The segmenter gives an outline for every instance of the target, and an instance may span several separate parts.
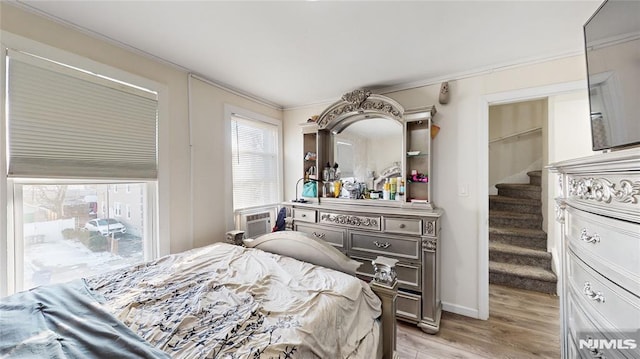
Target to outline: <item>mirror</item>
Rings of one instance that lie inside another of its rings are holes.
[[[401,176],[401,170],[403,134],[403,129],[401,123],[395,120],[386,118],[368,118],[354,122],[337,134],[332,134],[333,161],[339,165],[340,179],[345,183],[364,183],[368,189],[380,190],[385,179],[379,180],[383,174],[389,176]],[[396,167],[398,172],[394,170],[388,171],[384,171],[392,167]]]
[[[419,153],[421,147],[409,149],[411,136],[416,136],[415,130],[409,135],[410,124],[427,122],[419,128],[429,129],[429,120],[435,113],[435,107],[431,106],[406,110],[397,102],[391,98],[360,89],[344,94],[341,99],[328,107],[318,116],[316,137],[318,174],[318,197],[330,200],[339,196],[341,203],[348,203],[352,200],[370,199],[374,200],[382,198],[386,201],[365,202],[361,201],[357,203],[367,204],[379,202],[386,206],[401,207],[408,198],[413,206],[414,199],[419,199],[429,208],[429,186],[422,185],[420,191],[411,190],[413,197],[406,196],[409,191],[406,179],[408,160],[414,150]],[[425,165],[415,168],[429,174],[430,151],[423,151]],[[421,146],[429,146],[429,141],[420,140]],[[337,170],[330,166],[338,163]],[[416,164],[412,159],[411,166]]]
[[[374,94],[367,90],[356,90],[343,95],[341,99],[324,110],[318,119],[318,162],[323,166],[320,197],[326,198],[357,199],[375,199],[382,198],[392,200],[396,193],[404,195],[403,186],[394,191],[398,177],[404,178],[404,159],[405,143],[404,136],[405,110],[398,102],[385,96]],[[382,191],[386,179],[389,179],[388,189]],[[327,167],[327,162],[332,165],[338,164],[337,169]],[[401,204],[401,196],[399,198],[392,203]]]

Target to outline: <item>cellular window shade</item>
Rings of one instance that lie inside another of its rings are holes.
[[[157,97],[154,93],[29,55],[9,50],[8,63],[8,175],[12,177],[153,179],[157,177]]]
[[[233,198],[234,210],[277,203],[279,198],[278,157],[278,127],[264,122],[232,116],[231,122],[232,134],[232,160],[233,182]]]

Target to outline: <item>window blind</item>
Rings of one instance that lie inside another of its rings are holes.
[[[233,188],[233,197],[234,211],[251,207],[278,203],[279,194],[278,189],[278,127],[261,121],[246,119],[233,115],[231,119]]]
[[[8,118],[7,122],[8,144],[8,175],[12,177],[153,179],[157,177],[157,95],[151,92],[27,54],[9,50],[8,55]]]

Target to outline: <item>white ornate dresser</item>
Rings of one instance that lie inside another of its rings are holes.
[[[640,149],[636,148],[603,154],[554,164],[550,169],[558,173],[561,192],[556,204],[557,221],[562,224],[562,252],[561,309],[563,358],[640,358]]]

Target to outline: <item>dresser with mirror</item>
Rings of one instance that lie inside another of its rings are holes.
[[[397,304],[397,318],[415,324],[428,333],[436,333],[439,329],[441,312],[440,289],[440,257],[439,250],[441,210],[434,206],[431,195],[432,147],[432,118],[437,110],[432,106],[406,110],[393,99],[364,90],[358,90],[349,93],[323,111],[314,122],[302,124],[303,148],[303,177],[305,186],[317,186],[312,195],[284,203],[290,210],[292,228],[329,242],[351,258],[362,263],[357,273],[360,278],[369,282],[373,276],[372,259],[382,255],[398,259],[396,267],[399,284]]]

